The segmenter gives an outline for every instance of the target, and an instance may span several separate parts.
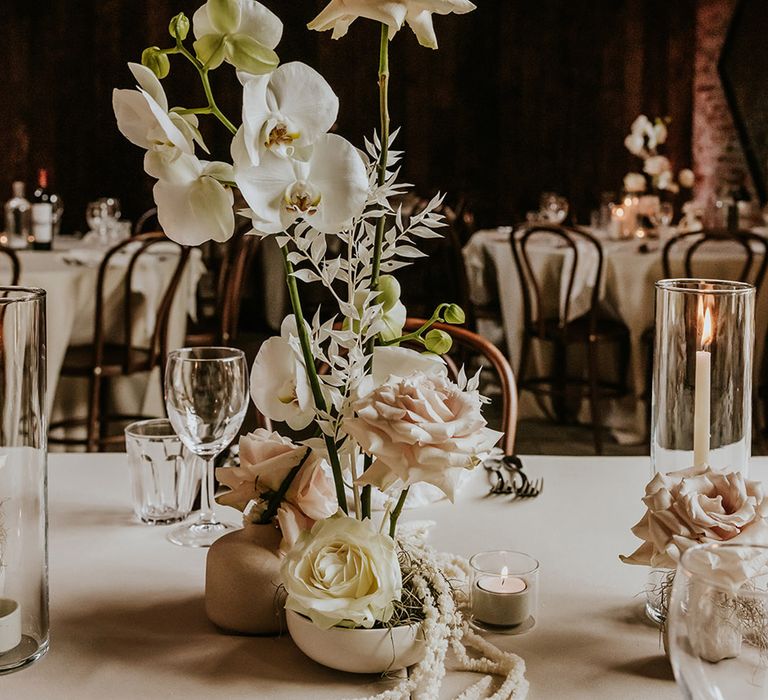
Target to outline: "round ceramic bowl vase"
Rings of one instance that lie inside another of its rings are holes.
[[[316,662],[333,669],[352,673],[375,674],[399,670],[416,664],[423,658],[426,648],[420,624],[402,626],[389,629],[355,629],[336,627],[325,630],[319,628],[306,617],[291,610],[285,610],[288,629],[295,643],[303,653]]]

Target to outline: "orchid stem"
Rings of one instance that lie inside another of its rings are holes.
[[[394,538],[396,533],[397,523],[406,502],[410,487],[406,487],[402,491],[395,507],[390,516],[390,526],[389,533],[390,537]]]
[[[389,29],[387,25],[382,23],[381,31],[378,76],[379,94],[380,128],[381,149],[377,169],[378,173],[377,182],[379,187],[385,185],[388,159],[390,128],[390,121],[388,103],[389,69],[388,51],[389,47]],[[374,244],[372,266],[371,289],[378,290],[383,242],[386,223],[386,218],[383,214],[377,221]],[[367,485],[362,488],[361,499],[361,507],[363,519],[371,517],[371,486]],[[367,354],[372,355],[375,338],[371,338],[366,347]],[[365,455],[364,470],[368,469],[372,463],[372,457]]]
[[[323,413],[327,412],[327,406],[320,383],[302,310],[296,279],[293,274],[293,267],[288,257],[287,245],[281,249],[283,255],[286,278],[292,309],[294,314],[303,357],[313,396],[316,410]],[[342,511],[347,514],[348,510],[341,466],[337,447],[333,437],[323,433],[331,465],[338,504]]]
[[[180,53],[191,62],[198,72],[200,76],[205,94],[208,101],[208,105],[207,112],[191,112],[187,111],[186,113],[208,113],[213,115],[233,134],[237,133],[237,128],[221,111],[217,105],[213,95],[208,74],[209,69],[186,48],[181,41],[177,39],[177,45],[175,51],[167,51],[170,53]]]

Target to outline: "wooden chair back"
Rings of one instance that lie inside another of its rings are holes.
[[[172,241],[159,232],[141,234],[116,245],[107,252],[99,267],[96,290],[96,305],[93,350],[93,368],[102,366],[104,358],[105,334],[105,281],[111,260],[119,253],[138,243],[138,247],[131,252],[123,282],[123,371],[128,374],[161,364],[167,352],[167,331],[171,309],[179,283],[190,254],[189,248]],[[152,248],[160,244],[175,249],[171,254],[178,254],[178,260],[157,308],[155,324],[148,348],[140,348],[149,351],[148,359],[145,352],[139,353],[139,348],[134,341],[134,323],[137,314],[134,287],[134,275],[138,261]]]
[[[10,280],[6,284],[10,286],[18,286],[21,272],[20,261],[15,251],[7,246],[0,245],[0,257],[3,257],[7,259],[10,265]]]
[[[142,233],[158,231],[160,228],[158,217],[158,212],[157,207],[152,207],[143,213],[136,222],[133,227],[132,235],[136,236]]]
[[[743,255],[744,262],[739,273],[732,281],[752,283],[758,292],[764,280],[768,263],[768,239],[750,231],[706,230],[694,232],[682,232],[665,243],[662,255],[662,266],[665,279],[681,275],[674,273],[673,255],[678,248],[683,247],[682,271],[687,279],[695,277],[695,256],[706,248],[713,249],[726,247]]]
[[[468,350],[481,356],[488,361],[499,378],[502,392],[502,414],[501,429],[504,434],[501,445],[505,455],[512,455],[514,451],[518,408],[516,384],[512,368],[508,360],[498,348],[485,338],[468,329],[452,325],[436,323],[433,327],[443,331],[450,335],[454,342],[454,348]],[[407,318],[403,332],[408,333],[419,329],[424,325],[425,319]],[[459,369],[449,356],[445,357],[451,374],[455,380]]]
[[[571,252],[572,261],[565,280],[560,279],[560,288],[565,285],[565,293],[558,317],[558,327],[564,331],[570,316],[575,280],[581,265],[586,264],[580,252],[578,243],[583,242],[593,251],[597,259],[597,264],[587,284],[591,286],[592,291],[588,315],[593,331],[597,323],[600,288],[602,278],[604,257],[602,246],[596,238],[584,230],[573,227],[550,224],[534,224],[521,227],[511,233],[510,240],[513,255],[519,278],[523,303],[525,331],[536,332],[543,336],[547,322],[553,320],[545,314],[544,284],[537,275],[532,261],[530,247],[534,242],[550,238],[548,244],[552,245],[552,236],[556,238],[555,245]]]

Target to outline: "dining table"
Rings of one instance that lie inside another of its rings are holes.
[[[641,444],[647,440],[645,402],[650,393],[648,384],[650,352],[648,336],[654,325],[655,282],[663,278],[662,252],[665,241],[675,234],[672,229],[662,238],[630,238],[614,240],[599,231],[588,229],[600,243],[603,255],[603,271],[597,295],[600,313],[622,322],[629,330],[630,354],[627,370],[628,396],[608,400],[609,408],[603,410],[603,422],[620,444]],[[492,312],[478,322],[480,333],[503,343],[514,370],[518,372],[524,325],[524,311],[520,281],[510,242],[513,226],[477,231],[463,249],[470,298],[475,307],[499,310],[495,319]],[[560,318],[564,315],[568,281],[573,263],[573,251],[555,238],[542,235],[528,246],[531,264],[539,281],[546,315]],[[567,321],[585,314],[590,308],[598,257],[594,249],[579,240],[577,247],[578,257]],[[738,279],[744,263],[744,251],[738,246],[725,249],[716,245],[703,247],[696,255],[695,274],[714,279]],[[763,284],[755,301],[755,350],[754,375],[757,381],[762,367],[763,350],[768,329],[768,285]],[[552,363],[551,345],[533,342],[532,367],[538,375],[546,374]],[[546,413],[540,401],[534,401],[528,392],[521,392],[520,409],[521,417],[538,417]],[[684,277],[682,261],[686,245],[678,245],[670,258],[673,274]],[[607,354],[599,356],[600,366],[612,370],[606,379],[615,382],[617,361]],[[588,401],[580,406],[579,419],[591,422]],[[619,352],[616,347],[607,352]]]
[[[60,377],[61,367],[69,345],[89,344],[94,340],[95,296],[99,265],[107,249],[86,245],[76,238],[58,237],[51,251],[26,249],[17,251],[21,269],[19,285],[46,289],[47,343],[47,410],[50,420],[86,414],[87,388],[81,380]],[[149,340],[164,291],[177,262],[176,249],[168,250],[156,245],[138,260],[134,273],[134,292],[138,298],[138,320],[134,327],[134,336],[140,344]],[[169,317],[168,346],[172,349],[183,345],[187,326],[187,317],[196,315],[196,287],[205,270],[199,250],[193,249],[179,286]],[[122,328],[123,283],[131,252],[112,256],[105,279],[105,336],[108,341],[120,336]],[[163,402],[158,382],[139,376],[122,381],[117,392],[122,403],[118,408],[127,413],[163,414]]]
[[[349,674],[328,669],[306,658],[288,636],[254,637],[225,634],[206,619],[204,607],[205,550],[175,546],[166,539],[170,527],[142,525],[132,514],[128,460],[123,453],[49,455],[49,526],[51,638],[49,653],[30,667],[0,679],[0,697],[16,700],[124,700],[174,698],[189,700],[271,698],[285,700],[367,697],[392,686],[393,680],[377,676]],[[680,697],[662,647],[660,631],[644,617],[644,591],[648,569],[622,564],[618,555],[631,553],[639,543],[629,531],[644,510],[640,499],[651,472],[648,457],[586,457],[521,456],[528,476],[544,479],[544,489],[537,498],[520,500],[508,495],[490,495],[485,470],[479,467],[471,474],[453,504],[443,500],[404,511],[403,522],[431,523],[429,541],[437,549],[466,557],[483,550],[506,549],[526,552],[540,562],[539,604],[533,628],[520,635],[487,635],[493,643],[524,658],[531,700],[573,699],[594,700],[662,700]],[[452,670],[449,656],[441,697],[453,698],[478,679],[476,675]],[[753,459],[751,479],[768,477],[768,458]],[[219,516],[236,524],[239,512],[220,506]]]

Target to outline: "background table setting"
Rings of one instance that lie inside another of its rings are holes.
[[[662,248],[673,232],[661,239],[635,238],[612,240],[597,230],[586,228],[598,237],[603,250],[603,274],[598,294],[601,310],[607,317],[619,320],[629,328],[630,342],[628,376],[631,393],[626,399],[611,400],[610,408],[605,412],[606,424],[619,442],[640,443],[647,437],[645,400],[649,393],[649,346],[645,335],[654,323],[654,283],[664,277],[662,267]],[[480,307],[499,306],[501,329],[490,319],[479,319],[480,332],[489,337],[502,337],[509,358],[515,368],[519,365],[524,320],[520,281],[510,242],[513,229],[509,227],[477,231],[463,250],[472,303]],[[573,263],[573,251],[537,240],[531,247],[531,258],[537,275],[543,280],[543,296],[550,306],[547,310],[555,318],[562,313],[569,270]],[[710,250],[705,247],[696,257],[696,274],[715,279],[737,279],[744,264],[744,252],[739,248]],[[579,260],[567,320],[579,317],[589,309],[597,257],[592,249],[578,242]],[[756,301],[756,357],[761,358],[768,326],[768,289],[762,286]],[[547,348],[534,345],[533,361],[539,370],[548,368],[552,361]],[[529,395],[521,394],[521,416],[541,416],[541,410]],[[687,245],[673,248],[671,263],[683,277],[682,261]],[[756,381],[762,368],[757,362],[754,367]],[[603,364],[611,369],[616,363],[608,360]],[[582,417],[589,417],[585,406]]]

